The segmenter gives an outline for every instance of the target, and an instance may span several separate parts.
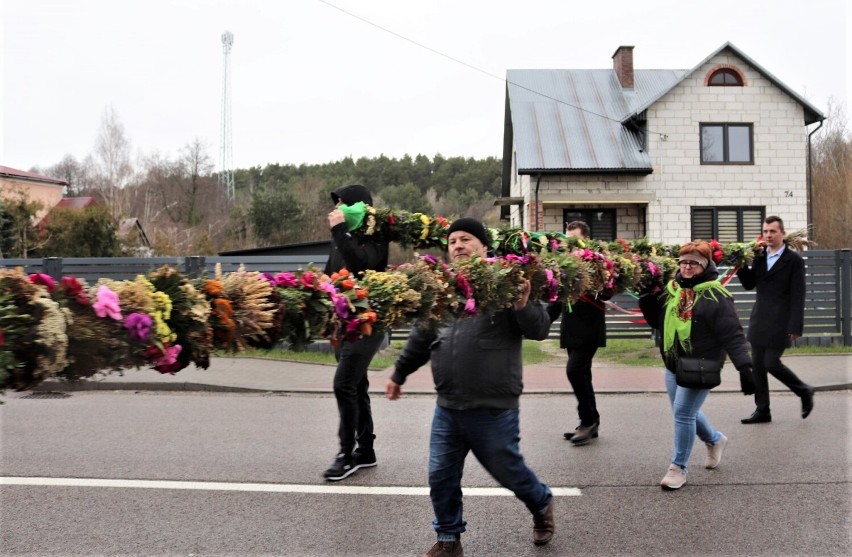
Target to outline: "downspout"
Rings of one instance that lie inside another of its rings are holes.
[[[812,165],[812,153],[811,136],[822,127],[824,120],[820,120],[818,125],[815,129],[808,133],[808,138],[807,183],[808,192],[807,223],[811,228],[808,234],[809,239],[815,239],[815,236],[813,228],[813,188]]]
[[[541,180],[542,173],[538,173],[536,182],[535,193],[535,201],[534,199],[535,207],[534,213],[535,217],[535,221],[533,225],[536,229],[533,231],[538,231],[539,213],[538,209],[539,207],[539,188]]]

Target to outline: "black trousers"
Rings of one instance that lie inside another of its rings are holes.
[[[768,373],[772,375],[794,393],[800,397],[808,393],[810,386],[801,381],[794,372],[781,362],[781,357],[786,349],[759,346],[751,343],[753,366],[753,375],[755,386],[755,395],[756,411],[763,413],[770,413]]]
[[[596,406],[595,394],[592,383],[592,360],[597,351],[598,346],[587,348],[574,348],[568,349],[568,359],[566,367],[566,375],[571,385],[578,402],[577,408],[581,426],[591,426],[599,423],[599,416]]]
[[[374,432],[370,401],[368,390],[369,386],[367,375],[370,363],[387,338],[386,334],[376,333],[353,342],[342,341],[335,351],[335,355],[338,362],[333,382],[333,388],[337,403],[340,419],[338,435],[340,442],[340,452],[349,454],[355,449],[356,443],[360,448],[373,449]]]

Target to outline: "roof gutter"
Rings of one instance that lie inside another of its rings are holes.
[[[807,188],[808,192],[807,215],[807,221],[811,228],[811,233],[814,232],[813,227],[813,180],[812,145],[811,141],[812,135],[818,131],[823,125],[824,120],[819,120],[819,124],[815,129],[808,133],[808,142],[807,147],[808,151],[807,166]],[[813,239],[816,237],[814,233]]]
[[[518,169],[518,175],[563,175],[567,174],[576,175],[598,175],[602,174],[613,175],[646,175],[654,173],[652,168],[639,168],[623,169],[619,168],[609,169],[539,169],[530,168],[532,169]]]

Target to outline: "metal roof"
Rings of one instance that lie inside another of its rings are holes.
[[[623,90],[612,69],[601,70],[508,70],[507,75],[508,113],[516,146],[519,173],[548,172],[652,172],[651,161],[642,147],[643,142],[638,130],[621,124],[639,106],[668,88],[681,77],[685,70],[635,70],[635,90]]]
[[[826,118],[820,111],[728,41],[691,69],[661,70],[634,70],[634,90],[622,89],[614,69],[584,70],[557,69],[507,70],[507,77],[504,154],[511,154],[511,143],[514,139],[518,174],[557,173],[651,173],[651,162],[643,147],[642,131],[636,126],[644,111],[723,50],[728,49],[800,104],[804,110],[804,125]],[[507,176],[504,168],[504,191],[507,187]],[[504,155],[504,166],[509,162]]]

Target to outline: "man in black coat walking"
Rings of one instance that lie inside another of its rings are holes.
[[[341,337],[334,353],[338,362],[333,382],[333,386],[340,417],[338,436],[340,443],[340,449],[332,464],[324,473],[325,479],[331,481],[342,480],[362,468],[375,466],[377,462],[373,446],[375,437],[373,427],[367,374],[370,363],[386,339],[386,335],[376,333],[353,341]],[[329,275],[345,268],[357,279],[365,270],[385,271],[388,261],[388,240],[369,237],[357,238],[351,234],[345,222],[344,214],[338,207],[342,205],[351,205],[361,202],[372,206],[372,196],[363,185],[354,184],[341,187],[330,194],[335,207],[328,215],[328,221],[333,240],[328,262],[324,272]]]
[[[784,240],[785,231],[782,219],[777,216],[768,216],[764,221],[762,233],[766,246],[764,253],[755,259],[751,267],[743,267],[736,273],[745,290],[757,289],[756,300],[751,313],[748,331],[748,339],[751,345],[754,368],[755,397],[756,409],[750,416],[741,420],[743,424],[771,422],[768,380],[768,372],[801,398],[801,415],[804,420],[813,410],[813,388],[800,380],[781,360],[784,350],[803,334],[804,318],[805,279],[804,261],[801,256],[790,248]]]
[[[597,438],[600,420],[592,380],[592,361],[599,347],[606,347],[605,301],[611,297],[611,293],[603,293],[595,297],[584,295],[574,304],[567,308],[564,302],[551,303],[547,309],[552,322],[561,316],[560,333],[560,347],[567,349],[568,357],[566,368],[566,374],[578,403],[577,408],[580,423],[575,430],[564,433],[564,438],[576,446],[583,445]],[[586,239],[590,237],[590,229],[587,223],[580,221],[572,221],[566,227],[566,235]]]

